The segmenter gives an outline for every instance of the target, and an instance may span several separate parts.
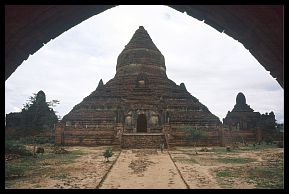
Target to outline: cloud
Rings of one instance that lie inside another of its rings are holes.
[[[243,92],[247,99],[248,104],[256,111],[263,113],[273,110],[278,121],[282,121],[284,117],[284,92],[277,82],[258,62],[243,45],[227,35],[216,30],[200,21],[166,6],[118,6],[88,19],[49,42],[20,66],[8,79],[5,83],[5,114],[22,108],[29,96],[42,90],[47,94],[47,100],[60,99],[60,104],[55,108],[62,117],[66,114],[85,97],[95,90],[101,78],[105,83],[114,77],[117,58],[139,26],[143,25],[150,35],[153,41],[165,57],[168,78],[179,84],[185,83],[187,90],[209,108],[210,111],[221,119],[225,117],[228,110],[232,110],[238,92]]]

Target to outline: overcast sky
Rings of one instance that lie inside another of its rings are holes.
[[[26,60],[5,82],[5,113],[16,112],[20,111],[23,106],[32,94],[42,90],[46,93],[47,102],[56,98],[60,103],[54,110],[62,117],[70,111],[75,105],[79,103],[96,88],[101,78],[105,83],[114,77],[116,69],[117,58],[140,25],[145,27],[155,44],[164,56],[167,70],[168,77],[178,85],[183,82],[190,93],[194,96],[222,121],[228,111],[233,109],[238,92],[243,92],[246,97],[247,104],[256,111],[262,113],[274,111],[278,123],[283,122],[284,118],[284,91],[275,79],[259,63],[241,43],[198,20],[166,6],[155,6],[118,6],[90,18],[52,40],[45,45],[37,52]]]

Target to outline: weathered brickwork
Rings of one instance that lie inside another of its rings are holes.
[[[259,112],[254,112],[254,110],[247,104],[246,103],[246,99],[243,93],[239,92],[236,98],[236,103],[232,111],[228,111],[227,115],[226,116],[223,120],[223,124],[229,127],[229,129],[245,130],[252,129],[260,128],[272,132],[273,129],[275,129],[275,116],[273,112],[268,113],[264,114],[260,114]]]
[[[164,57],[155,45],[144,28],[140,26],[118,57],[115,76],[105,84],[101,80],[95,90],[80,103],[75,106],[68,114],[64,116],[56,132],[56,140],[57,144],[72,145],[120,145],[124,148],[154,148],[159,147],[160,136],[164,138],[167,147],[178,145],[192,145],[192,142],[187,139],[188,133],[183,130],[186,127],[196,128],[206,132],[207,136],[199,138],[198,145],[224,145],[230,143],[232,139],[239,132],[231,132],[232,129],[223,128],[219,119],[209,111],[209,109],[187,91],[184,83],[178,85],[167,77]],[[241,135],[249,141],[256,141],[257,136],[257,132],[247,131],[241,131]],[[242,98],[236,109],[240,108],[246,108],[251,111],[244,102],[246,98]]]
[[[141,133],[159,133],[166,134],[166,138],[169,142],[170,136],[170,129],[163,133],[165,126],[169,129],[170,124],[185,124],[205,126],[213,130],[217,126],[221,124],[220,120],[208,110],[208,108],[201,103],[187,91],[184,84],[178,85],[167,77],[164,57],[153,42],[145,29],[141,26],[135,33],[132,38],[118,57],[115,76],[104,85],[101,79],[97,88],[80,103],[73,108],[62,120],[63,132],[59,134],[63,136],[61,143],[66,145],[71,144],[75,145],[77,144],[92,145],[120,143],[126,142],[130,145],[135,145],[135,143],[128,143],[139,140],[140,136],[132,136],[123,138],[121,134],[126,133],[136,134]],[[148,136],[148,141],[144,144],[139,142],[142,146],[146,145],[149,146],[149,139],[153,143],[155,136]],[[141,136],[142,142],[143,140],[145,136]],[[58,137],[58,143],[60,138]]]

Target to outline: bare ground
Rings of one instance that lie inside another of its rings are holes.
[[[71,152],[77,151],[81,152],[80,156],[70,163],[66,163],[62,164],[57,160],[51,159],[47,159],[41,160],[41,166],[44,167],[45,166],[47,170],[44,169],[36,174],[31,172],[24,177],[16,180],[5,181],[6,185],[6,188],[72,188],[96,188],[102,179],[113,163],[120,151],[114,151],[115,154],[110,158],[110,162],[103,162],[105,161],[102,155],[105,148],[103,147],[65,147],[65,149]],[[63,155],[63,160],[67,156]],[[39,159],[43,156],[39,155]]]
[[[105,189],[116,188],[128,189],[135,188],[147,189],[160,188],[166,188],[185,189],[186,187],[178,172],[169,156],[167,152],[162,152],[155,150],[151,150],[123,150],[120,156],[100,188],[107,188]]]
[[[283,148],[270,148],[262,150],[244,150],[246,151],[239,150],[236,152],[227,152],[209,151],[213,149],[210,147],[208,152],[199,152],[197,154],[190,148],[183,147],[169,152],[179,169],[186,182],[191,189],[207,189],[230,188],[238,189],[271,188],[270,185],[274,188],[281,188],[284,183],[283,177],[284,173],[283,168],[284,151]],[[273,178],[265,174],[269,168],[273,166],[272,171],[279,170],[279,172],[273,184],[270,179]],[[257,169],[255,174],[250,175],[250,173],[256,169]]]
[[[284,148],[275,148],[240,150],[230,152],[226,152],[224,148],[208,148],[208,151],[195,153],[193,148],[185,147],[177,147],[171,150],[167,150],[162,153],[158,150],[147,149],[139,150],[113,150],[114,154],[110,159],[110,163],[105,161],[102,155],[106,147],[64,147],[75,157],[70,158],[64,155],[58,155],[56,156],[47,154],[33,160],[39,167],[25,171],[24,176],[19,178],[11,179],[5,179],[5,188],[98,188],[102,189],[113,188],[179,188],[203,189],[210,188],[216,189],[221,188],[283,188],[284,182],[283,178],[284,174],[283,162],[284,158]],[[9,161],[5,161],[5,165],[21,164],[20,158]]]

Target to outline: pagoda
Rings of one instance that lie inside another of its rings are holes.
[[[214,115],[195,97],[190,94],[183,83],[178,85],[167,77],[166,73],[165,58],[156,46],[142,25],[136,31],[131,39],[117,58],[116,73],[114,77],[105,84],[100,80],[98,86],[90,95],[86,97],[69,112],[61,121],[56,132],[56,143],[67,145],[108,145],[121,144],[122,147],[134,147],[138,148],[147,147],[154,147],[158,146],[159,139],[164,138],[166,143],[166,147],[170,145],[179,145],[185,134],[180,131],[186,126],[190,126],[198,128],[214,129],[221,124],[219,118]]]

